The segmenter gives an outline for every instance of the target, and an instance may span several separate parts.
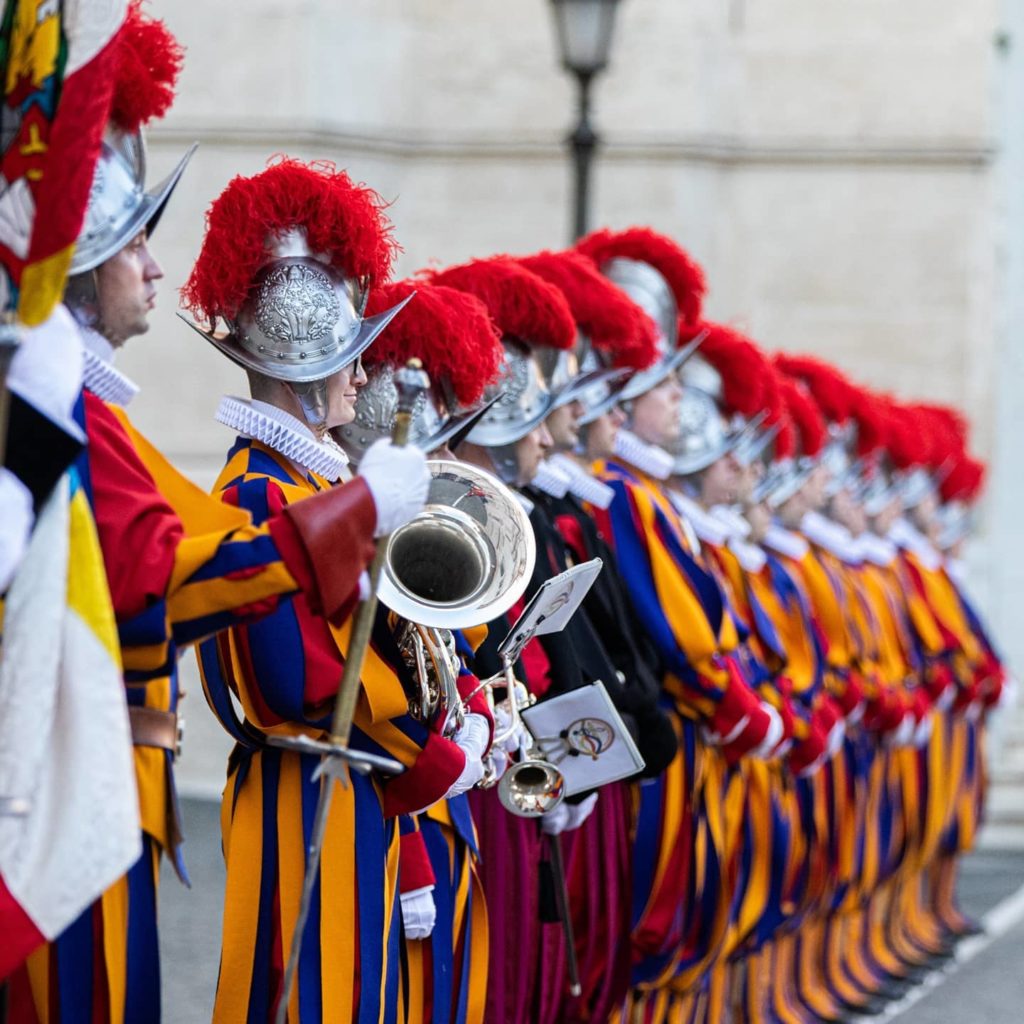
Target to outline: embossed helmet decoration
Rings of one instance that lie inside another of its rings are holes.
[[[95,269],[127,245],[143,229],[152,234],[168,200],[197,146],[192,145],[169,175],[150,192],[145,189],[146,149],[141,127],[164,115],[173,102],[176,82],[183,63],[183,49],[163,23],[143,13],[141,0],[133,0],[121,29],[113,42],[114,82],[111,115],[96,164],[86,212],[69,269],[71,279]],[[80,283],[71,289],[71,304],[74,308],[76,294],[84,301],[96,301]]]
[[[371,288],[386,280],[396,246],[379,197],[327,162],[304,163],[283,157],[255,176],[234,178],[208,210],[206,235],[198,259],[182,292],[183,304],[210,328],[189,324],[230,359],[247,370],[288,383],[299,400],[307,422],[318,433],[325,427],[327,378],[357,360],[411,296],[373,317],[364,316]],[[227,330],[217,331],[219,321]]]
[[[554,406],[554,396],[548,389],[533,353],[536,348],[570,350],[576,341],[576,328],[567,302],[562,292],[510,257],[499,256],[475,261],[429,275],[427,279],[433,284],[446,285],[472,294],[483,302],[502,336],[504,354],[498,379],[485,390],[485,401],[495,400],[467,437],[471,442],[492,449],[496,467],[504,480],[514,479],[516,462],[513,445],[543,422]]]
[[[674,241],[647,228],[635,227],[623,231],[597,230],[577,242],[577,249],[591,259],[605,275],[646,312],[656,325],[658,357],[648,368],[636,373],[623,388],[620,398],[624,401],[636,398],[657,385],[682,364],[692,351],[679,346],[679,324],[692,325],[699,320],[705,285],[703,270]]]
[[[335,436],[356,463],[368,446],[381,437],[390,436],[399,398],[393,379],[394,371],[415,356],[421,360],[432,384],[414,408],[409,441],[430,452],[452,441],[454,436],[469,429],[486,408],[482,403],[486,386],[496,379],[504,354],[499,333],[483,303],[471,294],[440,285],[404,280],[377,289],[370,295],[367,312],[385,311],[415,294],[415,301],[368,352],[364,361],[368,382],[359,392],[353,422],[335,430]]]

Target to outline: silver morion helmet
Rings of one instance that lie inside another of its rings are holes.
[[[194,143],[166,178],[151,191],[145,191],[146,160],[145,143],[140,132],[127,133],[111,130],[103,141],[95,169],[83,226],[78,238],[69,271],[70,276],[86,273],[98,267],[122,249],[143,229],[152,234],[172,193],[197,147]]]

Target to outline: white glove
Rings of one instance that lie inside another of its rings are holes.
[[[413,518],[424,506],[428,493],[430,478],[424,453],[416,446],[395,447],[389,439],[380,439],[367,450],[359,464],[359,476],[365,480],[372,494],[377,514],[375,536],[380,537],[389,534]]]
[[[594,792],[581,802],[577,804],[573,804],[563,801],[552,810],[543,815],[541,819],[541,825],[544,833],[550,835],[559,835],[563,832],[575,830],[583,824],[593,811],[598,799],[598,793]]]
[[[983,703],[979,700],[974,700],[967,706],[964,717],[969,722],[977,722],[981,717],[983,709]]]
[[[902,748],[910,745],[915,737],[917,724],[912,714],[908,712],[904,716],[894,731],[884,738],[883,745],[888,748]]]
[[[491,750],[489,755],[493,776],[494,783],[500,780],[508,768],[510,761],[510,756],[503,748],[495,746]]]
[[[780,714],[775,707],[766,702],[762,702],[762,708],[768,715],[770,720],[768,728],[764,738],[759,745],[750,752],[750,756],[762,760],[766,759],[774,755],[775,749],[783,738],[784,732],[784,724]]]
[[[0,467],[0,593],[5,592],[12,581],[21,562],[28,544],[34,519],[32,495],[16,476],[5,468]]]
[[[843,740],[845,736],[845,721],[841,719],[834,724],[831,729],[827,738],[826,747],[826,754],[828,759],[834,757],[842,748]]]
[[[1005,678],[998,702],[996,707],[1000,710],[1016,706],[1019,692],[1019,685],[1015,676],[1007,674]]]
[[[926,714],[921,720],[914,729],[913,744],[916,748],[920,749],[927,745],[932,733],[933,723],[932,715]]]
[[[412,891],[400,894],[401,911],[406,938],[413,940],[429,938],[435,925],[437,912],[433,896],[434,886],[430,885]]]
[[[513,754],[519,751],[525,737],[525,729],[521,722],[499,746],[508,754]],[[511,724],[511,715],[507,708],[499,705],[494,710],[494,733],[499,734],[508,730]]]
[[[446,796],[451,797],[464,793],[471,789],[481,780],[485,772],[483,761],[490,739],[490,729],[488,721],[483,715],[472,713],[467,715],[461,729],[453,736],[453,740],[465,754],[466,763],[459,777],[451,787]]]
[[[945,712],[951,708],[956,698],[956,687],[953,685],[948,685],[941,693],[935,703],[935,707],[940,711]]]

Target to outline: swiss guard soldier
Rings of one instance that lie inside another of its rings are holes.
[[[688,332],[698,319],[704,287],[701,271],[674,242],[644,228],[621,232],[599,231],[579,244],[606,275],[649,312],[659,329],[659,358],[650,369],[635,374],[620,393],[629,417],[628,430],[619,432],[616,456],[602,464],[600,479],[615,491],[608,510],[595,513],[600,530],[613,545],[632,603],[663,664],[664,709],[671,713],[680,741],[680,754],[658,781],[642,788],[634,860],[634,985],[630,1012],[660,1021],[668,1014],[690,1012],[706,991],[709,968],[720,955],[730,924],[732,894],[727,880],[735,867],[715,810],[724,798],[728,762],[768,741],[778,722],[750,689],[732,656],[736,630],[726,614],[717,582],[698,561],[689,527],[682,521],[665,487],[674,462],[667,449],[680,433],[679,405],[682,393],[674,372],[688,351],[677,346],[681,324]],[[722,749],[705,747],[697,732],[701,720],[707,721],[709,738]]]
[[[501,333],[504,350],[500,379],[484,393],[491,405],[458,449],[459,458],[496,474],[514,489],[515,498],[527,513],[538,556],[524,596],[507,613],[489,620],[487,638],[476,652],[472,667],[484,679],[503,671],[497,647],[538,585],[566,566],[552,564],[556,554],[543,539],[554,527],[521,491],[533,479],[552,442],[544,422],[555,401],[532,354],[536,346],[568,351],[575,342],[575,327],[563,293],[509,257],[496,257],[446,269],[430,276],[432,283],[458,288],[480,298]],[[545,991],[544,934],[540,914],[540,865],[543,854],[542,830],[537,821],[509,813],[495,792],[475,792],[470,799],[481,842],[481,871],[490,924],[489,974],[486,1019],[525,1023],[536,1020]],[[534,697],[569,690],[585,682],[583,660],[571,638],[578,613],[565,631],[530,641],[516,668],[516,675]],[[543,818],[543,829],[560,831],[580,825],[594,808],[596,794],[579,804],[562,804]],[[499,703],[497,730],[504,739],[511,728]],[[518,750],[519,736],[510,736],[505,746]]]
[[[406,295],[374,316],[361,317],[368,295],[391,251],[376,196],[327,164],[281,159],[256,176],[235,178],[210,208],[206,239],[183,295],[208,323],[227,322],[227,333],[203,332],[212,345],[247,371],[251,399],[224,398],[217,417],[239,434],[214,489],[226,506],[246,509],[257,522],[305,504],[316,494],[356,492],[361,506],[352,523],[362,531],[330,554],[318,570],[346,575],[363,566],[374,539],[403,526],[423,506],[429,482],[423,452],[414,445],[398,448],[382,437],[360,454],[359,475],[347,483],[347,456],[329,433],[354,421],[358,393],[367,382],[360,357],[410,297]],[[316,755],[267,744],[270,736],[322,738],[328,725],[351,642],[352,620],[346,612],[327,618],[299,594],[256,623],[236,626],[202,647],[201,664],[208,700],[237,742],[224,795],[223,840],[227,869],[223,949],[214,1020],[271,1019],[282,996],[282,951],[291,949],[306,868],[309,820],[303,809],[317,804]],[[485,716],[472,712],[448,735],[409,714],[410,698],[400,676],[403,662],[381,612],[362,671],[352,747],[394,758],[405,770],[387,781],[355,773],[348,787],[335,786],[306,934],[289,1000],[289,1020],[391,1018],[397,1011],[399,995],[399,815],[414,813],[468,789],[481,777],[491,730]],[[351,611],[362,591],[353,585],[345,612]],[[239,698],[245,719],[232,712],[231,693]]]
[[[549,388],[556,396],[546,424],[552,439],[552,453],[526,491],[557,529],[546,533],[551,544],[562,541],[565,564],[577,564],[599,556],[604,565],[582,605],[596,635],[587,646],[601,645],[614,668],[617,678],[600,677],[632,733],[645,763],[643,778],[656,778],[676,754],[675,734],[667,717],[659,710],[660,684],[656,657],[636,621],[612,553],[579,499],[585,495],[598,503],[611,492],[592,476],[588,462],[574,458],[584,420],[606,415],[604,457],[612,453],[617,419],[599,404],[614,400],[630,369],[644,369],[656,356],[653,321],[580,252],[542,252],[519,262],[563,291],[578,329],[574,351],[537,351]],[[629,925],[631,784],[624,781],[603,787],[595,813],[564,841],[570,895],[582,993],[573,998],[564,982],[564,954],[558,934],[548,929],[543,964],[549,981],[539,1022],[578,1018],[601,1019],[622,1001],[629,987],[630,949],[622,939]],[[593,439],[600,443],[600,426]]]
[[[149,250],[149,238],[189,155],[153,193],[144,191],[145,149],[139,126],[167,109],[181,53],[171,35],[132,6],[129,16],[144,23],[125,34],[126,46],[143,45],[146,53],[126,50],[111,123],[97,167],[85,223],[73,260],[65,302],[80,328],[85,354],[85,390],[76,412],[89,444],[77,468],[93,512],[119,634],[139,793],[143,854],[135,866],[54,942],[38,950],[11,980],[11,1013],[43,1013],[74,1021],[76,1012],[116,1021],[151,1022],[161,1018],[156,900],[160,855],[166,852],[184,877],[179,850],[181,831],[171,769],[179,738],[177,660],[181,648],[236,622],[271,611],[280,596],[300,591],[316,610],[333,617],[350,604],[361,572],[372,556],[372,533],[378,515],[386,516],[385,494],[374,495],[363,483],[325,495],[254,526],[248,513],[216,503],[183,477],[133,428],[122,409],[137,388],[109,362],[116,348],[146,330],[161,269]],[[378,241],[371,262],[362,268],[373,277],[385,272],[390,256],[388,236],[376,205],[367,205],[365,230]],[[340,550],[355,552],[342,571],[321,572],[323,553]],[[409,487],[401,508],[415,506],[416,489]]]
[[[452,451],[479,416],[484,389],[496,378],[503,356],[500,337],[485,306],[473,295],[451,288],[413,280],[396,282],[373,292],[367,310],[383,310],[415,293],[411,303],[364,359],[368,381],[358,394],[353,421],[336,430],[336,436],[357,465],[372,441],[391,434],[396,407],[395,373],[412,358],[419,359],[430,378],[430,389],[414,410],[410,433],[411,441],[440,462],[428,463],[436,474],[435,493],[427,508],[456,507],[465,511],[467,499],[482,503],[481,472],[454,468]],[[488,960],[487,913],[479,873],[479,844],[466,795],[454,794],[420,812],[400,817],[401,844],[399,880],[403,921],[401,986],[403,1019],[411,1024],[433,1020],[464,1024],[482,1024],[486,1001]],[[435,608],[403,589],[402,617],[395,612],[388,621],[409,664],[406,684],[415,713],[422,718],[458,719],[466,710],[491,716],[480,683],[464,666],[485,635],[477,620],[490,617],[496,594],[478,589],[478,598],[461,610],[467,627],[454,630],[412,621],[417,613],[427,618]],[[503,570],[517,561],[514,552],[498,543],[492,572],[507,577],[521,591],[528,577]],[[452,569],[439,545],[431,556],[427,537],[418,553],[432,559],[437,577]],[[484,508],[491,520],[501,518],[494,497],[504,490],[497,480],[491,480],[492,498]],[[446,691],[440,681],[447,675],[457,683],[457,692]],[[397,604],[389,591],[383,603]]]

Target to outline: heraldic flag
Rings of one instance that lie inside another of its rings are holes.
[[[141,849],[131,744],[115,623],[92,515],[75,469],[70,469],[41,508],[27,553],[0,609],[0,980],[38,945],[56,936],[138,859]],[[112,61],[125,11],[125,0],[5,0],[0,29],[0,329],[16,332],[23,345],[65,345],[75,328],[60,302],[76,236],[81,228],[112,93]]]

